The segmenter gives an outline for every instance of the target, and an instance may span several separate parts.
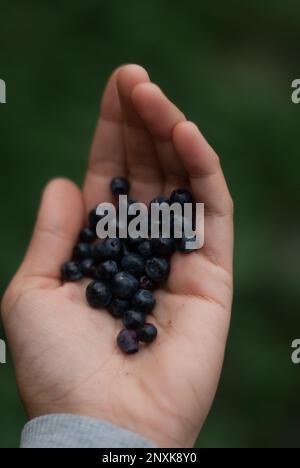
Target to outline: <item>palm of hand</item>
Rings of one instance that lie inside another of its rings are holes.
[[[220,375],[230,315],[232,289],[231,270],[232,241],[231,203],[217,159],[194,125],[185,121],[184,117],[149,80],[144,71],[139,67],[127,66],[115,73],[109,82],[102,105],[102,117],[97,128],[83,197],[72,183],[60,180],[53,182],[46,192],[32,243],[24,262],[8,290],[3,303],[4,320],[15,364],[21,395],[30,417],[56,412],[71,412],[103,419],[124,427],[148,437],[161,446],[192,446],[210,408]],[[122,325],[106,312],[91,310],[85,302],[85,282],[61,285],[59,278],[59,266],[69,256],[82,222],[84,206],[92,207],[101,198],[109,201],[109,182],[112,176],[124,174],[125,166],[136,198],[145,202],[164,191],[168,194],[174,186],[188,185],[193,191],[197,201],[205,201],[209,208],[206,225],[207,243],[202,251],[188,255],[176,254],[172,260],[171,275],[165,287],[156,293],[157,304],[151,321],[158,326],[159,336],[154,344],[141,349],[139,353],[128,357],[120,353],[115,344],[115,337]],[[40,264],[45,245],[49,245],[47,265]],[[169,132],[169,137],[158,132]]]

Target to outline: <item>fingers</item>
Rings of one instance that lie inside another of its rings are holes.
[[[126,176],[126,157],[123,139],[123,118],[116,82],[117,75],[120,69],[117,69],[110,78],[103,96],[101,107],[100,117],[98,121],[91,149],[87,174],[84,186],[84,198],[88,210],[101,201],[111,201],[110,182],[114,176]]]
[[[178,125],[174,128],[173,137],[174,145],[187,172],[188,172],[193,191],[198,201],[204,201],[206,205],[206,209],[211,213],[221,215],[231,214],[232,210],[232,202],[217,155],[204,138],[195,124],[191,122],[185,122]]]
[[[162,190],[162,183],[163,179],[152,136],[149,133],[142,120],[136,111],[131,98],[132,90],[138,85],[142,83],[150,83],[149,77],[146,71],[141,67],[137,65],[128,65],[119,70],[117,77],[117,84],[124,120],[124,130],[127,165],[129,178],[132,186],[132,197],[144,202],[148,202]]]
[[[184,122],[179,124],[174,128],[173,135],[174,146],[185,168],[189,175],[190,183],[196,202],[203,202],[205,205],[205,239],[204,248],[214,261],[231,270],[232,264],[233,226],[232,220],[233,216],[233,206],[232,201],[220,164],[218,157],[202,135],[196,125],[191,122]]]
[[[184,115],[163,93],[158,86],[152,83],[143,83],[135,86],[132,92],[132,101],[140,118],[154,139],[155,145],[166,181],[165,191],[167,195],[175,187],[185,185],[187,181],[187,174],[181,161],[178,157],[174,148],[172,140],[172,131],[177,124],[186,120]]]
[[[49,183],[44,192],[42,199],[34,232],[27,252],[18,274],[22,276],[47,278],[56,280],[60,280],[60,269],[63,262],[69,260],[71,256],[72,249],[78,237],[79,232],[83,224],[84,216],[84,207],[81,193],[77,186],[70,181],[63,179],[55,179]]]

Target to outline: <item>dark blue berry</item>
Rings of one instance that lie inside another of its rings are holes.
[[[139,341],[146,342],[144,343],[149,343],[153,342],[157,335],[157,329],[154,325],[146,322],[142,328],[138,330],[138,337]]]
[[[154,287],[154,285],[152,281],[145,275],[139,279],[139,286],[141,289],[152,290]]]
[[[89,226],[92,229],[96,229],[96,227],[98,223],[102,218],[104,216],[99,215],[96,213],[97,209],[97,206],[90,211],[88,218]]]
[[[72,261],[73,262],[68,262],[63,264],[61,268],[61,272],[62,278],[65,281],[76,281],[82,278],[83,274],[81,270],[80,264]]]
[[[80,234],[80,242],[87,243],[91,243],[95,241],[97,237],[95,229],[92,229],[88,227],[84,229],[83,229]]]
[[[137,329],[143,327],[143,326],[145,322],[145,315],[143,312],[139,311],[131,310],[127,310],[124,315],[123,319],[123,323],[126,328],[131,329]]]
[[[129,245],[132,249],[136,250],[137,248],[144,240],[142,237],[134,238],[133,238],[129,236],[127,240]]]
[[[102,281],[94,281],[88,285],[86,292],[86,297],[88,302],[91,307],[96,308],[107,307],[110,303],[112,299],[112,295],[110,287]]]
[[[129,183],[125,178],[121,177],[115,177],[111,182],[111,189],[113,194],[117,196],[120,195],[124,195],[128,194],[130,186],[129,187]]]
[[[129,309],[129,302],[126,300],[115,298],[114,298],[110,304],[109,307],[110,314],[117,318],[123,317],[125,312],[125,311]]]
[[[162,282],[166,280],[169,274],[170,269],[170,265],[167,259],[159,257],[155,257],[151,259],[150,259],[146,262],[145,269],[145,271],[147,275],[153,282],[158,283]]]
[[[146,314],[150,313],[153,309],[155,307],[156,301],[151,291],[143,289],[139,289],[135,294],[132,300],[132,304],[134,309],[142,312]]]
[[[170,203],[178,203],[182,205],[183,205],[186,203],[191,203],[193,202],[193,198],[191,192],[184,188],[180,188],[178,189],[173,191],[170,197]]]
[[[91,258],[92,254],[92,252],[90,244],[86,243],[80,243],[76,245],[73,250],[73,259],[76,260],[83,260],[87,258]]]
[[[171,238],[167,238],[159,237],[161,238],[156,238],[152,239],[152,247],[153,251],[156,255],[163,256],[169,256],[173,254],[175,250],[174,240]]]
[[[123,251],[123,246],[121,240],[117,238],[106,238],[102,243],[98,244],[94,247],[93,254],[97,261],[105,260],[113,260],[118,261],[121,259]]]
[[[89,259],[84,259],[81,263],[81,269],[84,276],[87,277],[96,278],[96,264],[94,260],[95,259],[87,258]]]
[[[137,253],[141,255],[142,257],[146,258],[150,258],[152,255],[152,246],[150,241],[149,240],[145,240],[139,244],[136,249]]]
[[[110,282],[113,278],[118,272],[119,271],[118,264],[113,260],[106,260],[106,261],[100,264],[97,271],[97,275],[99,279]]]
[[[136,277],[138,277],[142,276],[144,272],[145,260],[142,256],[134,253],[131,253],[125,256],[124,256],[121,262],[121,266],[123,270],[127,272]]]
[[[126,272],[121,272],[116,274],[114,278],[112,283],[113,287],[113,291],[114,295],[121,299],[131,299],[137,290],[138,288],[138,282],[136,278],[130,274]]]
[[[196,240],[196,236],[189,238],[183,236],[182,238],[175,239],[175,245],[177,250],[183,253],[190,253],[195,252],[196,249],[191,249],[187,247],[188,242],[195,242]]]
[[[137,352],[139,348],[138,347],[138,343],[137,332],[134,330],[124,329],[119,332],[119,333],[117,337],[117,343],[120,349],[126,354],[132,354]]]

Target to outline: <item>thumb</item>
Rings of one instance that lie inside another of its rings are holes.
[[[58,280],[60,277],[60,272],[61,264],[70,258],[73,246],[76,241],[84,219],[84,208],[82,195],[78,187],[71,181],[64,179],[53,179],[46,187],[43,194],[36,224],[30,244],[24,260],[17,275],[29,277],[40,277]]]

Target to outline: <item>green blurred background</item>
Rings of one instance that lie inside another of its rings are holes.
[[[100,96],[107,78],[115,67],[126,62],[139,63],[147,68],[151,76],[191,119],[195,120],[221,157],[235,203],[236,215],[235,297],[231,332],[221,385],[212,411],[198,441],[199,447],[300,447],[300,367],[291,363],[291,341],[300,337],[299,296],[299,143],[300,106],[291,104],[291,81],[299,76],[300,3],[296,1],[230,0],[226,2],[178,1],[98,1],[2,0],[0,6],[0,77],[7,82],[7,104],[0,107],[1,201],[1,257],[0,268],[2,293],[21,260],[30,236],[42,188],[50,178],[60,175],[82,182],[90,141],[97,116]],[[0,366],[0,447],[16,447],[25,418],[18,397],[10,357],[8,363]]]

